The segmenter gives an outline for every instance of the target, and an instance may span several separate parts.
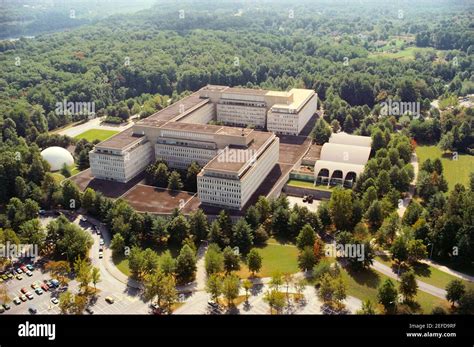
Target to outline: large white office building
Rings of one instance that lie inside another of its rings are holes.
[[[197,177],[198,195],[202,203],[216,206],[238,209],[243,207],[277,163],[279,159],[279,139],[274,133],[298,135],[315,112],[317,107],[317,95],[311,90],[293,89],[288,92],[279,92],[218,86],[206,86],[199,91],[134,124],[133,127],[96,145],[90,153],[91,174],[96,178],[121,182],[127,182],[143,171],[147,165],[157,160],[165,160],[171,168],[184,169],[194,161],[204,168]],[[210,125],[210,121],[218,121],[225,125]]]

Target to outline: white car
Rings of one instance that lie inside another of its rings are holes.
[[[59,303],[58,299],[54,297],[51,299],[51,302],[56,305]]]
[[[17,297],[16,296],[13,300],[14,304],[16,305],[20,305],[21,304],[21,300]]]
[[[100,241],[99,245],[100,243],[100,246],[103,246],[104,245],[104,241],[101,237]]]
[[[101,251],[99,251],[99,259],[102,259],[103,257],[103,252]]]

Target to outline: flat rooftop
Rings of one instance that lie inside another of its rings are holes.
[[[140,125],[159,126],[165,123],[161,122],[167,122],[184,113],[198,105],[202,103],[204,104],[210,101],[208,99],[200,98],[199,93],[196,92],[178,101],[155,113],[144,119],[136,123]]]
[[[304,105],[311,96],[315,94],[313,90],[305,89],[300,89],[294,88],[287,92],[285,93],[292,94],[293,99],[291,103],[289,104],[275,104],[271,107],[279,108],[292,109],[298,110],[304,106]],[[269,92],[268,96],[269,95],[278,95],[282,92]]]
[[[222,171],[234,173],[239,173],[246,163],[253,159],[253,157],[268,140],[274,136],[274,134],[267,132],[253,131],[251,135],[251,141],[248,146],[242,146],[230,145],[223,150],[229,152],[219,154],[210,161],[204,168],[204,170],[218,171]]]
[[[171,214],[175,208],[179,208],[181,205],[186,204],[197,194],[184,191],[175,191],[143,184],[137,184],[125,193],[122,198],[129,203],[132,208],[139,212],[144,212],[160,214]]]
[[[133,131],[133,127],[121,132],[113,136],[108,139],[101,142],[94,147],[101,147],[113,149],[121,149],[127,146],[139,141],[144,135],[140,134],[134,134]]]

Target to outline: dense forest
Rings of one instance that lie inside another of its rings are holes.
[[[388,98],[421,102],[423,111],[429,110],[429,101],[445,94],[466,95],[474,91],[472,49],[474,42],[471,18],[461,3],[457,6],[448,1],[422,2],[412,6],[402,3],[401,8],[370,2],[349,1],[343,6],[329,2],[317,4],[303,2],[290,8],[286,3],[257,2],[251,6],[246,3],[223,1],[217,9],[213,2],[182,2],[178,5],[165,1],[149,10],[126,16],[116,15],[96,23],[61,33],[40,35],[35,38],[1,42],[0,113],[3,119],[11,118],[19,128],[28,123],[28,128],[34,127],[40,133],[71,122],[75,117],[54,114],[55,104],[64,100],[75,102],[94,102],[96,110],[102,112],[122,101],[130,101],[146,93],[172,96],[187,91],[194,91],[207,84],[239,85],[283,90],[293,87],[315,88],[331,120],[336,119],[342,124],[346,113],[351,113],[357,128],[361,122],[360,107],[366,105],[370,110]],[[377,53],[386,46],[395,45],[403,37],[403,46],[420,48],[414,59],[389,59]],[[24,117],[27,122],[19,122]]]

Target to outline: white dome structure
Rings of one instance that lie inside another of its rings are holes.
[[[74,164],[74,159],[69,151],[61,147],[55,146],[44,149],[41,153],[42,158],[47,161],[50,165],[52,171],[56,171],[60,170],[65,163],[68,167],[69,166]]]

